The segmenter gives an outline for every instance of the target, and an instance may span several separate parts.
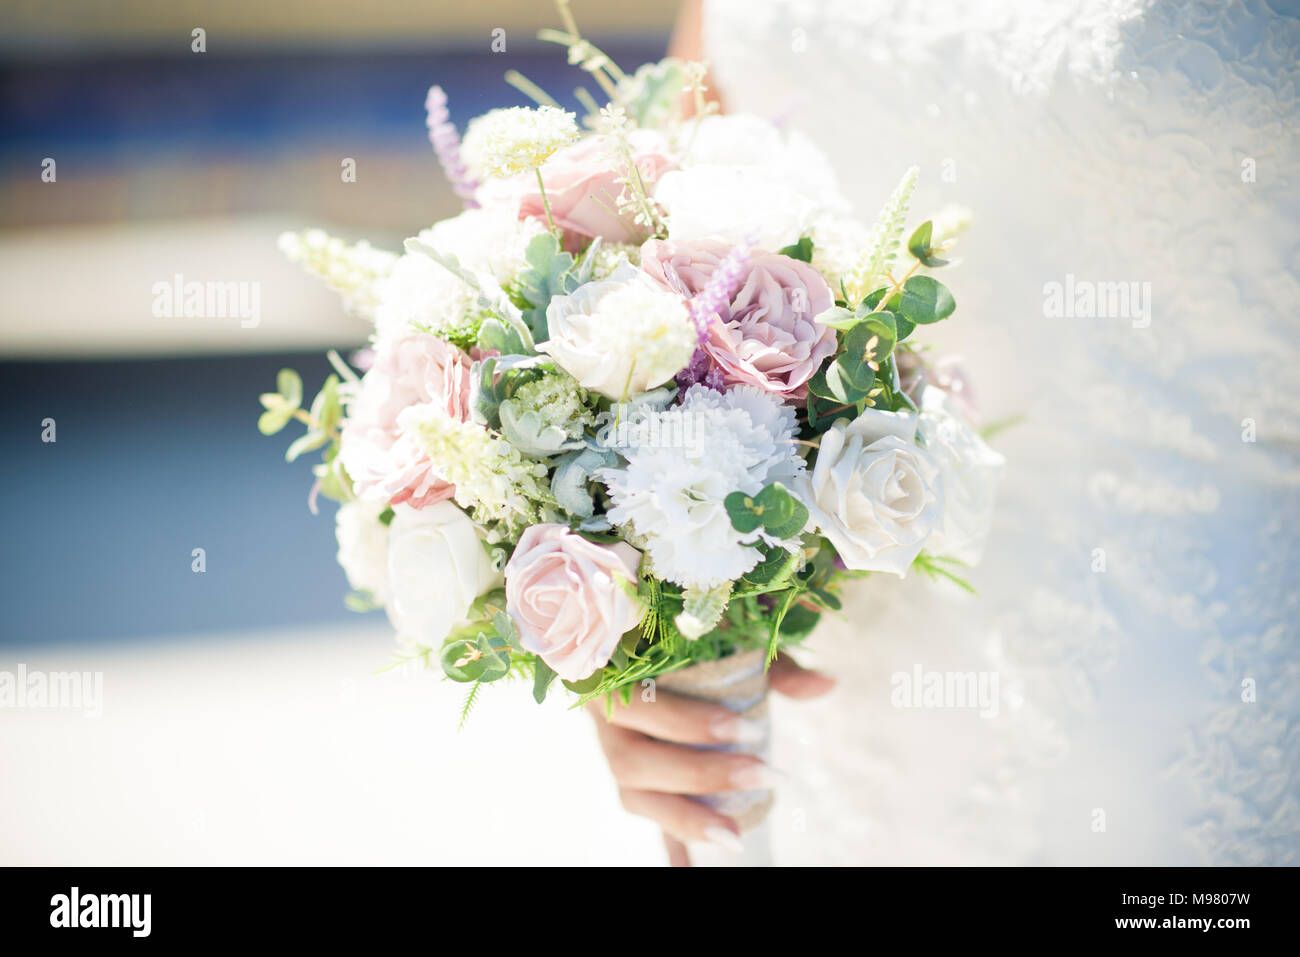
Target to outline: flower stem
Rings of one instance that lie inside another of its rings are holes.
[[[556,239],[562,242],[562,236],[553,218],[543,179],[541,174],[540,167],[535,167],[535,172],[539,187],[543,205],[550,228]]]

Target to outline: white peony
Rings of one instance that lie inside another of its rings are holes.
[[[538,351],[548,354],[583,387],[619,400],[642,394],[670,380],[688,364],[698,344],[698,335],[681,298],[659,286],[636,268],[624,262],[607,280],[586,283],[570,295],[554,297],[547,309],[549,340],[538,345]]]
[[[927,544],[930,550],[972,565],[979,562],[991,526],[997,488],[1005,465],[1005,458],[987,445],[979,435],[954,409],[954,402],[946,391],[930,386],[923,393],[919,427],[927,448],[940,467],[944,491],[944,511],[942,524]]]
[[[350,586],[356,591],[368,593],[375,603],[382,605],[387,602],[389,528],[380,521],[380,515],[387,506],[385,502],[365,502],[355,501],[342,504],[336,514],[337,559],[344,571]]]
[[[447,500],[417,510],[405,505],[394,506],[394,516],[389,529],[388,570],[389,598],[386,609],[401,644],[436,649],[454,627],[465,622],[470,605],[480,595],[502,585],[503,578],[493,565],[476,526],[462,510]]]
[[[735,386],[723,394],[698,385],[690,387],[680,407],[646,413],[651,420],[636,434],[654,439],[653,444],[641,442],[619,449],[627,461],[626,467],[602,469],[597,477],[607,485],[613,504],[607,515],[614,525],[624,527],[648,554],[655,574],[685,587],[712,588],[749,572],[762,556],[755,546],[765,535],[760,531],[744,535],[733,527],[724,503],[726,496],[737,490],[752,495],[774,480],[797,485],[804,464],[794,442],[795,412],[767,392],[748,386]]]
[[[752,241],[758,248],[776,251],[799,240],[823,213],[821,203],[792,187],[790,181],[761,167],[717,165],[698,165],[664,174],[654,188],[654,199],[664,208],[668,226],[668,238],[672,240],[719,238],[734,244]]]
[[[408,252],[399,258],[388,278],[379,285],[380,303],[375,310],[376,333],[379,339],[397,338],[411,333],[413,324],[435,332],[449,332],[467,324],[476,310],[479,293],[455,274],[422,252]],[[454,256],[462,267],[473,273],[489,276],[498,284],[512,279],[528,265],[524,254],[529,241],[546,230],[539,222],[521,220],[508,209],[471,209],[420,232],[416,239],[444,254]]]
[[[887,572],[903,576],[943,517],[943,495],[938,463],[914,442],[918,418],[913,414],[869,409],[851,422],[841,418],[820,439],[816,463],[800,484],[801,495],[821,533],[829,539],[849,569]]]

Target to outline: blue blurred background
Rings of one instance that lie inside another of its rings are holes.
[[[333,504],[308,512],[309,457],[287,466],[282,453],[297,427],[271,439],[257,433],[258,396],[284,365],[302,371],[309,397],[328,371],[322,350],[362,345],[367,332],[322,285],[282,261],[274,243],[278,231],[318,225],[346,238],[399,250],[402,238],[458,209],[426,140],[422,102],[431,83],[444,86],[456,124],[491,107],[527,102],[501,79],[507,69],[518,69],[566,103],[585,76],[566,65],[560,48],[534,41],[536,27],[556,21],[549,3],[499,3],[468,10],[445,3],[356,5],[326,1],[298,19],[250,4],[196,5],[122,4],[110,18],[95,4],[74,4],[84,15],[22,3],[5,8],[0,71],[0,273],[6,293],[0,308],[0,371],[7,395],[0,431],[0,493],[7,511],[0,578],[6,599],[0,646],[185,635],[354,620],[341,601],[347,585],[334,560]],[[150,313],[150,286],[181,271],[187,279],[260,282],[263,323],[244,330],[236,319],[157,319]],[[622,11],[578,3],[583,30],[629,65],[663,55],[675,4]],[[206,24],[206,53],[191,52],[192,28]],[[206,550],[206,573],[191,572],[191,549]],[[357,182],[342,182],[341,158],[356,160]],[[45,418],[56,420],[57,442],[40,441]],[[56,182],[40,179],[46,157],[56,160]],[[492,52],[493,30],[504,30],[505,52]]]

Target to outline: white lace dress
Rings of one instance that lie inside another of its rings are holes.
[[[907,165],[922,167],[917,214],[957,201],[976,211],[960,266],[943,277],[959,301],[956,318],[936,331],[944,348],[964,354],[987,420],[1020,413],[1028,419],[996,441],[1009,460],[991,546],[973,578],[981,598],[914,580],[873,579],[812,639],[813,662],[839,675],[843,686],[823,703],[776,706],[776,763],[790,774],[771,822],[778,863],[1300,864],[1300,629],[1297,625],[1300,403],[1300,186],[1300,22],[1263,2],[856,0],[830,3],[720,0],[705,5],[706,49],[729,109],[788,118],[827,149],[860,213],[869,221]],[[997,674],[999,711],[893,707],[891,676],[921,671]],[[1094,303],[1091,317],[1049,318],[1048,289],[1073,298],[1097,283],[1134,283],[1131,302]]]

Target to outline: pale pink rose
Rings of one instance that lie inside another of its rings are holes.
[[[571,250],[582,247],[587,239],[599,237],[606,242],[617,243],[637,242],[646,235],[646,230],[634,224],[630,215],[618,215],[617,199],[624,189],[616,181],[621,172],[610,155],[607,138],[597,136],[587,138],[554,154],[540,169],[554,223],[565,233],[565,247]],[[648,191],[663,173],[676,167],[669,157],[667,143],[660,134],[646,130],[635,130],[628,135],[633,158]],[[521,218],[534,218],[546,222],[546,213],[534,172],[518,177],[521,191],[519,211]]]
[[[775,253],[754,249],[743,267],[741,285],[711,324],[703,347],[728,384],[748,384],[795,400],[806,396],[806,383],[816,373],[821,363],[838,349],[835,330],[814,320],[833,304],[833,295],[823,276],[809,264]],[[649,240],[641,248],[641,268],[653,279],[689,299],[704,290],[717,266],[732,248],[728,242],[712,239],[684,241]]]
[[[621,636],[640,622],[644,608],[624,585],[637,580],[641,553],[624,542],[606,546],[589,542],[560,524],[532,525],[524,532],[505,570],[506,609],[518,630],[522,647],[536,654],[563,679],[573,682],[588,677],[607,663]]]
[[[416,333],[393,340],[383,341],[375,348],[374,363],[364,377],[356,400],[350,404],[342,431],[340,456],[359,497],[365,500],[380,500],[420,508],[451,497],[455,488],[442,480],[432,462],[414,439],[401,433],[396,422],[401,412],[412,405],[433,403],[463,422],[470,418],[470,357],[443,339],[424,333]]]

